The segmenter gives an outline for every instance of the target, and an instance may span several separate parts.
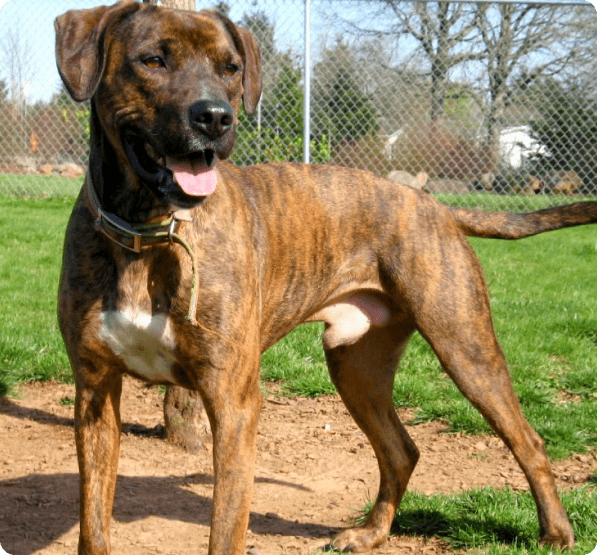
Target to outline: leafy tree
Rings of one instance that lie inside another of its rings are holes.
[[[323,97],[323,104],[326,108],[330,140],[333,144],[337,144],[345,140],[356,141],[376,129],[376,111],[365,95],[359,90],[347,69],[342,67],[337,70],[333,81]]]
[[[258,11],[251,14],[245,14],[238,24],[248,29],[252,32],[258,43],[263,65],[266,65],[275,57],[276,53],[275,41],[274,36],[275,32],[275,28],[266,12],[262,11]]]
[[[54,112],[56,120],[60,121],[60,125],[70,135],[81,152],[87,153],[90,138],[89,107],[89,102],[80,103],[73,100],[63,84],[61,84],[59,91],[53,95],[50,102],[50,106]]]
[[[301,84],[302,76],[301,70],[291,54],[277,51],[275,40],[275,25],[264,11],[257,11],[243,16],[238,24],[251,30],[259,44],[263,67],[263,92],[257,116],[249,118],[243,111],[239,116],[239,125],[233,159],[237,162],[243,164],[277,161],[302,161],[303,149],[303,92]],[[329,157],[323,145],[313,141],[311,148],[315,161],[328,161]]]
[[[248,118],[244,112],[240,113],[234,160],[240,163],[247,164],[278,161],[301,161],[303,154],[303,91],[301,85],[301,73],[288,59],[279,67],[278,76],[270,91],[266,91],[262,100],[262,125],[260,126],[256,117]],[[312,162],[319,163],[330,161],[330,155],[327,137],[323,136],[311,141]]]
[[[446,91],[444,108],[446,119],[451,124],[449,128],[464,136],[471,137],[475,135],[482,119],[480,106],[482,103],[479,97],[471,87],[464,84],[453,83]]]
[[[362,68],[356,56],[355,47],[348,45],[340,35],[332,47],[322,49],[319,56],[320,60],[314,67],[313,116],[313,125],[316,134],[325,134],[334,146],[343,141],[356,141],[378,128],[377,113],[369,95],[364,92],[366,80],[360,79]]]
[[[284,63],[280,68],[277,79],[267,97],[267,102],[264,102],[264,120],[280,134],[289,135],[300,135],[303,127],[302,117],[303,103],[303,93],[300,83],[302,75],[300,70],[294,67],[289,63]]]

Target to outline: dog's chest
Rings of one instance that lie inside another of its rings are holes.
[[[100,316],[100,329],[99,336],[123,362],[130,372],[150,382],[161,383],[175,383],[173,372],[175,361],[176,339],[173,328],[172,322],[167,314],[163,313],[150,314],[139,310],[104,311]]]

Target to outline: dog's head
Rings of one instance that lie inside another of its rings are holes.
[[[149,187],[157,197],[175,206],[189,207],[198,203],[213,191],[216,179],[213,170],[217,160],[228,158],[234,145],[238,111],[242,100],[246,113],[253,114],[261,93],[261,69],[259,51],[251,33],[234,25],[230,20],[213,10],[199,12],[179,11],[125,0],[113,6],[70,11],[56,19],[56,56],[59,73],[69,93],[77,102],[92,99],[92,141],[107,141],[116,164],[125,170],[125,177],[134,190],[143,185]]]

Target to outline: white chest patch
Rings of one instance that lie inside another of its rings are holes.
[[[174,383],[172,368],[175,361],[174,351],[176,344],[171,322],[167,315],[163,314],[152,315],[144,312],[137,313],[113,311],[108,311],[101,314],[101,326],[99,337],[108,344],[115,354],[121,358],[130,371],[151,382],[167,382]]]

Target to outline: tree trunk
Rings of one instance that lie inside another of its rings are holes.
[[[433,60],[431,74],[431,95],[432,99],[430,113],[430,118],[432,122],[436,122],[442,119],[445,113],[445,100],[447,84],[447,69],[443,59],[439,55],[437,60]]]
[[[204,448],[211,440],[211,430],[201,397],[198,392],[171,385],[167,389],[164,401],[164,414],[166,439],[170,442],[180,446],[191,452]]]
[[[431,105],[430,118],[433,123],[441,120],[445,113],[445,100],[448,84],[448,72],[450,68],[450,48],[449,44],[450,26],[448,14],[450,6],[450,2],[439,2],[437,16],[438,20],[437,35],[437,43],[434,55],[431,60],[431,91],[432,101]]]
[[[190,451],[195,451],[205,446],[211,439],[211,431],[208,419],[199,393],[175,386],[169,386],[167,390],[164,401],[165,432],[167,440]],[[195,10],[195,0],[163,0],[161,4],[170,8],[189,10]],[[154,0],[149,2],[155,4]]]

